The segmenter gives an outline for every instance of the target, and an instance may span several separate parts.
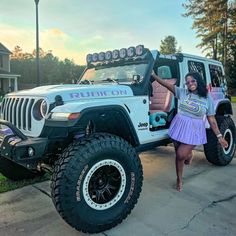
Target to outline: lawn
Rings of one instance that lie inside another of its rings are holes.
[[[236,103],[236,96],[232,96],[231,98],[231,102],[234,103]]]
[[[32,184],[39,182],[45,181],[50,179],[50,178],[49,174],[45,174],[45,176],[34,178],[36,179],[28,180],[16,181],[12,181],[6,178],[2,175],[0,173],[0,193],[6,192],[12,190],[23,187],[24,186]]]

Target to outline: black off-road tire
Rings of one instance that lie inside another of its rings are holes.
[[[61,157],[55,166],[52,177],[51,189],[51,193],[54,205],[61,216],[68,224],[80,231],[87,233],[97,233],[112,228],[125,219],[134,207],[139,197],[142,187],[143,174],[141,162],[134,148],[124,140],[119,137],[113,135],[101,133],[98,133],[74,142],[65,149]]]
[[[17,181],[27,179],[32,179],[37,177],[42,176],[46,173],[42,171],[43,172],[34,171],[36,172],[31,171],[24,167],[8,159],[1,157],[0,158],[0,173],[10,180]]]
[[[216,136],[211,129],[207,129],[207,144],[204,145],[204,150],[206,158],[209,162],[215,165],[222,166],[228,165],[232,160],[234,156],[236,145],[236,130],[235,125],[233,121],[230,117],[218,116],[216,116],[216,118],[218,125],[220,131],[228,143],[229,144],[228,148],[222,148],[217,139]]]

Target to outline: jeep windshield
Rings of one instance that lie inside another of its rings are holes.
[[[143,79],[146,73],[148,66],[148,64],[144,62],[140,62],[140,63],[125,65],[121,65],[113,66],[109,65],[101,66],[95,66],[97,67],[87,69],[83,75],[79,82],[79,84],[89,84],[110,83],[116,83],[131,84],[135,82],[142,82]]]

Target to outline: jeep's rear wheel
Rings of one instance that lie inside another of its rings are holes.
[[[57,210],[63,219],[70,225],[78,230],[88,233],[97,233],[112,228],[126,218],[137,202],[142,188],[143,175],[141,162],[134,148],[121,138],[110,134],[94,134],[89,137],[74,142],[65,150],[57,163],[56,163],[52,177],[52,199]]]
[[[1,173],[7,178],[16,181],[27,179],[32,179],[41,176],[43,176],[45,172],[39,172],[37,171],[33,172],[22,166],[8,159],[4,158],[0,156],[0,173]]]
[[[215,135],[211,129],[207,129],[207,138],[208,142],[204,146],[204,150],[206,157],[207,160],[211,163],[220,166],[224,166],[230,163],[232,160],[234,156],[236,145],[236,130],[235,125],[233,121],[230,117],[218,116],[216,118],[218,125],[220,131],[225,139],[228,143],[228,147],[226,148],[222,148],[217,139]]]

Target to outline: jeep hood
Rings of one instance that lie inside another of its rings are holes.
[[[28,90],[24,90],[8,94],[5,96],[24,97],[42,97],[46,98],[51,101],[54,101],[56,95],[60,95],[64,101],[75,100],[99,98],[122,97],[133,96],[133,93],[130,87],[125,85],[116,85],[111,84],[107,85],[101,84],[103,85],[85,85],[69,84],[67,85],[58,85],[42,86],[38,87]]]

